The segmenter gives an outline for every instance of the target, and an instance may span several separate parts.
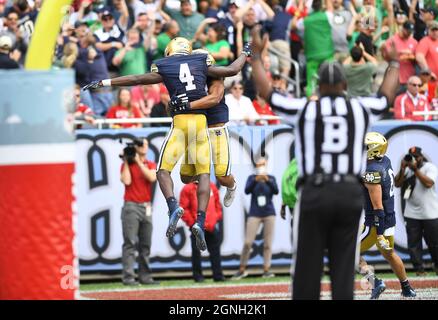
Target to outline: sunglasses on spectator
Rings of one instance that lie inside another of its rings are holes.
[[[422,84],[410,83],[408,84],[415,87],[421,87]]]
[[[113,19],[114,18],[109,16],[108,17],[104,17],[103,16],[102,21],[109,21]]]
[[[243,90],[243,87],[234,87],[231,89],[236,90]]]
[[[437,31],[438,29],[438,28],[434,27],[434,28],[429,29],[432,31]]]

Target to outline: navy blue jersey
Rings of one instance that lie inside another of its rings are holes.
[[[206,117],[207,115],[207,121],[208,125],[213,125],[219,123],[227,123],[229,120],[229,111],[228,107],[225,102],[225,97],[223,96],[219,104],[218,105],[208,109],[207,110]],[[210,87],[210,84],[216,79],[208,77],[207,80],[208,87]]]
[[[390,159],[385,156],[380,160],[372,160],[367,162],[366,172],[363,176],[363,182],[371,184],[380,184],[382,189],[382,199],[385,215],[385,228],[389,228],[395,226],[394,194],[394,174]],[[366,216],[366,220],[372,221],[371,217],[373,214],[373,208],[368,191],[364,186],[365,194],[365,203],[364,207]]]
[[[208,67],[206,54],[197,54],[193,55],[175,55],[156,60],[152,66],[152,72],[158,72],[163,77],[163,81],[171,97],[175,95],[186,93],[188,97],[189,101],[196,101],[206,96],[207,77]],[[199,110],[191,110],[184,113],[199,113],[206,114],[206,109],[201,109]]]

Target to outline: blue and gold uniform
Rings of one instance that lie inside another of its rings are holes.
[[[162,146],[158,164],[158,170],[162,169],[171,172],[177,162],[187,149],[187,160],[189,164],[193,164],[196,175],[201,174],[210,173],[210,160],[211,162],[209,136],[207,128],[206,110],[190,110],[174,116],[172,126]],[[163,77],[163,81],[167,88],[170,96],[182,94],[186,94],[190,102],[194,101],[206,96],[207,73],[208,64],[207,59],[207,55],[181,55],[177,54],[156,61],[152,66],[152,72],[157,72]]]
[[[212,152],[212,156],[215,173],[215,175],[221,177],[231,175],[231,162],[229,142],[229,134],[228,129],[225,125],[229,120],[229,110],[224,97],[222,97],[220,103],[216,106],[207,110],[207,121],[209,128],[210,137]],[[217,127],[218,124],[224,124],[221,127]],[[213,79],[208,79],[209,84]]]
[[[383,158],[379,159],[368,160],[366,171],[363,177],[363,182],[369,184],[380,184],[382,192],[382,199],[384,215],[384,227],[385,231],[383,235],[389,242],[391,248],[394,249],[394,229],[396,223],[394,205],[394,174],[390,159],[385,156]],[[365,224],[361,239],[361,243],[360,252],[362,253],[370,249],[375,244],[380,248],[377,242],[377,230],[375,226],[375,214],[368,190],[364,186],[365,200],[364,208],[365,212]]]
[[[227,123],[229,120],[229,111],[228,107],[225,102],[225,97],[223,96],[219,104],[218,105],[211,108],[207,109],[207,122],[209,126],[214,125],[221,123]],[[210,77],[207,78],[207,84],[209,88],[210,86],[215,79]]]
[[[224,97],[221,100],[217,106],[206,109],[207,123],[209,127],[209,131],[213,163],[215,175],[219,177],[229,176],[231,173],[231,162],[229,144],[229,135],[227,127],[225,125],[229,120],[229,110]],[[183,176],[195,176],[196,172],[193,164],[189,164],[185,161],[181,166],[180,173]],[[215,63],[214,58],[205,50],[199,49],[193,51],[193,54],[208,54],[207,60],[209,65]],[[207,81],[208,89],[216,79],[209,77],[208,76]]]

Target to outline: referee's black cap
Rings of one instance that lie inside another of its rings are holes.
[[[318,75],[319,80],[319,84],[320,84],[337,85],[335,84],[346,82],[346,78],[345,76],[344,69],[340,63],[333,61],[329,61],[331,62],[325,62],[320,65]]]

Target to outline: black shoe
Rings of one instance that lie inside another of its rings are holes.
[[[123,285],[128,286],[138,286],[139,284],[139,282],[134,279],[128,279],[130,280],[125,280],[121,281],[123,282]]]
[[[205,278],[204,280],[204,277],[197,277],[195,279],[194,277],[194,281],[197,283],[201,283],[204,282]]]
[[[146,279],[140,279],[140,283],[144,285],[158,285],[161,283],[158,281],[156,281],[152,278],[148,278]]]

